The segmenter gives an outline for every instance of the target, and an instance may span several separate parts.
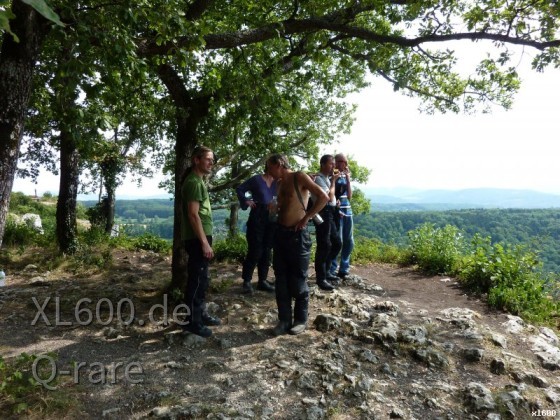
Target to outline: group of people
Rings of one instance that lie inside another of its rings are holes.
[[[251,209],[247,224],[247,236],[248,250],[242,269],[243,293],[253,293],[252,278],[256,267],[258,278],[256,289],[275,294],[278,310],[278,323],[273,330],[274,335],[291,334],[300,334],[307,328],[309,293],[307,278],[312,242],[308,226],[311,219],[315,225],[317,245],[315,257],[316,282],[319,288],[329,291],[334,289],[349,272],[350,255],[353,247],[352,211],[350,201],[352,194],[350,172],[345,154],[321,156],[319,173],[313,176],[291,169],[287,158],[281,154],[273,154],[266,161],[264,173],[252,177],[239,186],[236,191],[242,210]],[[193,153],[190,167],[182,186],[183,211],[181,237],[189,257],[187,265],[188,278],[184,298],[190,310],[189,322],[184,327],[185,331],[205,337],[211,336],[210,326],[221,325],[219,319],[208,314],[205,304],[205,295],[209,284],[208,265],[214,254],[212,248],[212,219],[209,196],[204,180],[205,175],[210,174],[215,157],[211,149],[204,147],[196,147]],[[267,281],[271,255],[275,279],[274,285]]]

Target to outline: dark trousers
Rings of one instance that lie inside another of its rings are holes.
[[[297,232],[277,224],[274,240],[273,266],[276,279],[276,298],[278,309],[278,317],[280,321],[292,324],[292,299],[295,299],[293,319],[295,323],[305,323],[308,317],[309,289],[307,283],[307,272],[310,258],[311,238],[307,228]]]
[[[189,321],[191,325],[197,325],[202,326],[202,315],[205,310],[205,300],[206,294],[209,284],[209,279],[208,270],[209,260],[203,256],[201,241],[197,238],[185,241],[184,242],[185,249],[189,256],[187,266],[187,272],[188,276],[187,283],[184,295],[184,300],[190,311],[190,316]],[[212,236],[207,236],[208,243],[212,246]]]
[[[337,215],[338,213],[336,206],[325,206],[320,214],[323,219],[323,223],[315,226],[317,244],[315,256],[315,266],[316,278],[317,282],[326,280],[330,266],[332,260],[336,258],[342,247],[342,243],[339,232],[336,225],[335,218],[335,211]]]
[[[269,222],[269,213],[266,205],[259,205],[251,210],[247,224],[247,230],[246,235],[248,246],[248,251],[243,263],[242,278],[244,282],[250,282],[255,268],[257,266],[258,278],[259,282],[265,281],[268,275],[271,259],[275,223]]]

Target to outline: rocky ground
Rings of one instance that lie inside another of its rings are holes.
[[[327,293],[315,288],[312,271],[309,328],[303,335],[274,337],[270,334],[277,317],[273,296],[260,291],[251,296],[241,295],[240,265],[213,264],[212,285],[208,298],[210,311],[224,321],[209,339],[182,334],[174,321],[180,322],[180,311],[173,317],[174,306],[168,296],[168,324],[163,316],[165,298],[161,293],[170,278],[170,260],[150,253],[125,253],[114,256],[114,268],[109,275],[77,275],[44,271],[39,267],[27,264],[8,271],[7,287],[0,289],[0,352],[8,362],[23,352],[42,356],[37,366],[39,378],[52,390],[45,390],[46,400],[62,394],[68,398],[64,410],[66,418],[121,418],[350,419],[457,419],[560,418],[560,352],[557,331],[524,323],[519,317],[489,310],[483,302],[467,297],[452,278],[423,276],[408,268],[383,265],[353,267],[351,276],[335,292]],[[30,416],[60,418],[62,414],[40,414],[36,411]]]

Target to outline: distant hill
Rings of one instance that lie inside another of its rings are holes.
[[[540,208],[560,208],[560,195],[549,194],[531,190],[519,190],[486,188],[455,190],[422,190],[400,189],[374,189],[364,188],[363,190],[367,198],[371,200],[373,210],[386,210],[390,211],[405,210],[434,210],[480,208],[525,208],[529,209]]]

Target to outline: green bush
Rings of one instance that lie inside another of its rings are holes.
[[[45,407],[38,407],[47,403],[46,394],[47,390],[40,385],[35,378],[49,377],[49,374],[44,374],[38,366],[34,376],[33,365],[38,356],[22,353],[10,364],[6,363],[0,356],[0,407],[2,407],[2,411],[6,410],[14,414],[21,414],[30,410],[39,411],[43,411]],[[48,357],[55,358],[55,356],[50,352]]]
[[[10,247],[23,247],[31,245],[36,243],[37,239],[40,234],[27,224],[25,223],[17,223],[9,217],[6,223],[5,231],[3,239],[3,245]]]
[[[170,243],[166,240],[154,235],[150,233],[145,233],[138,237],[137,237],[132,240],[136,249],[156,252],[157,253],[167,253],[170,251],[171,247]]]
[[[217,261],[226,261],[243,262],[244,259],[247,253],[248,248],[246,239],[244,235],[238,234],[233,236],[229,236],[222,240],[216,241],[213,245],[214,254]]]
[[[355,244],[352,253],[352,262],[360,264],[365,264],[373,262],[394,263],[400,263],[403,259],[403,252],[396,246],[384,244],[380,240],[362,237],[356,237]]]
[[[96,225],[92,225],[91,227],[79,235],[80,241],[87,245],[92,246],[103,244],[107,244],[110,239],[109,235],[105,232],[103,227]]]
[[[408,233],[410,245],[407,251],[406,262],[418,265],[419,269],[429,274],[452,274],[460,261],[465,247],[464,237],[461,231],[455,226],[447,225],[443,228],[435,228],[432,223],[427,223],[420,226],[416,229]]]

